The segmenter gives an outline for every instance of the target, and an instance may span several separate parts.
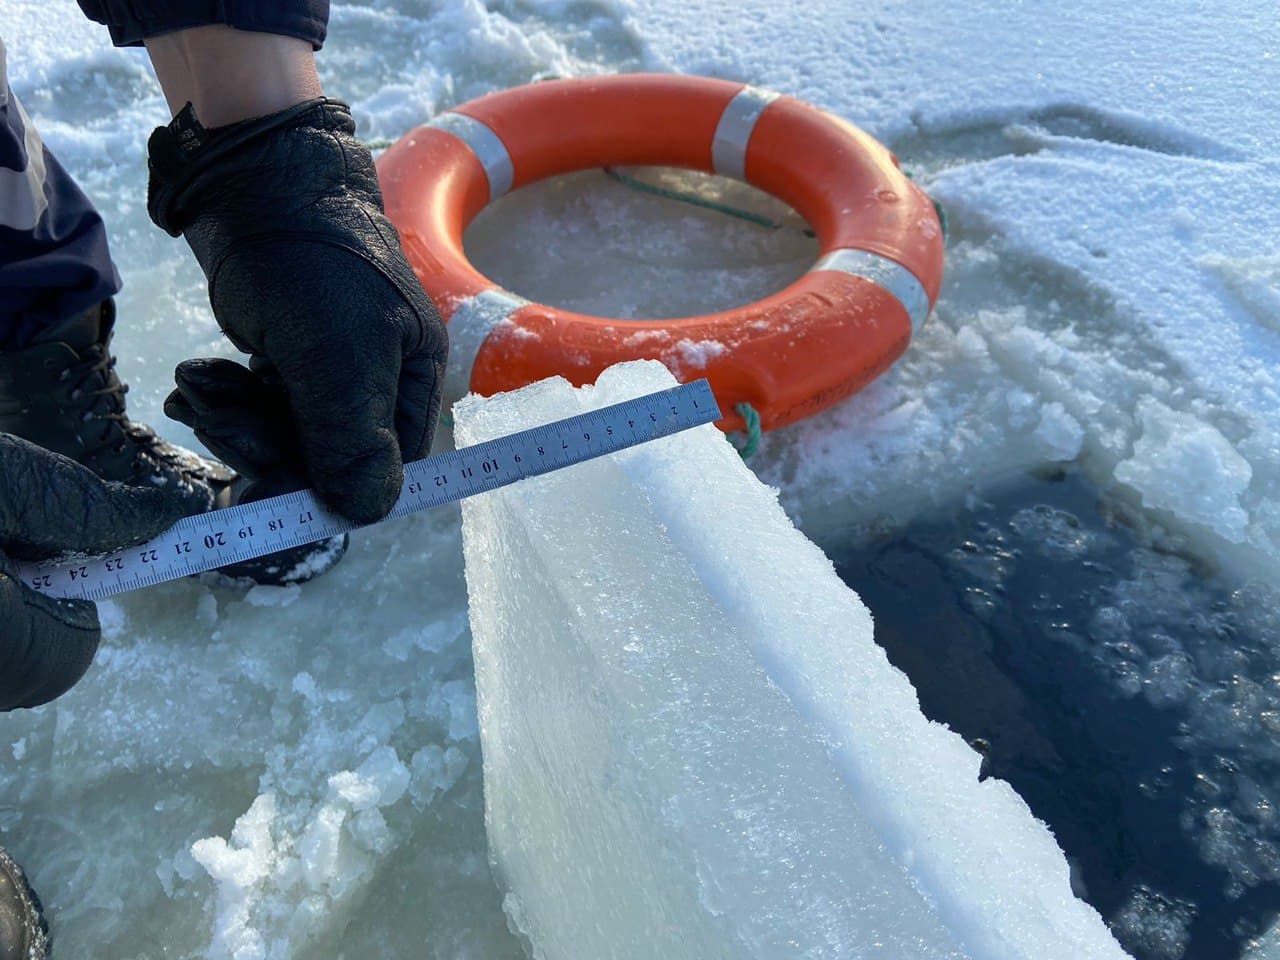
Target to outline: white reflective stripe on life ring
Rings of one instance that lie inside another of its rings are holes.
[[[469,393],[472,370],[479,352],[488,336],[497,325],[510,317],[530,302],[496,286],[462,302],[450,317],[447,326],[449,341],[449,356],[443,394],[449,403]]]
[[[745,181],[746,154],[751,136],[763,112],[781,94],[758,87],[746,86],[727,105],[719,121],[713,141],[712,152],[713,168],[719,174]]]
[[[489,203],[510,191],[514,178],[514,165],[510,154],[500,137],[487,125],[473,118],[454,112],[446,112],[429,121],[426,126],[442,130],[455,136],[469,147],[483,166],[490,185]]]
[[[890,258],[868,251],[843,248],[826,253],[812,268],[810,272],[835,271],[863,278],[880,286],[896,298],[903,306],[911,320],[913,335],[917,332],[926,320],[930,312],[930,304],[927,292],[917,277],[909,270]]]

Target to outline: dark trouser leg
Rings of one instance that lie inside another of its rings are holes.
[[[21,348],[43,330],[110,297],[119,290],[120,282],[109,252],[104,225],[89,200],[43,144],[7,82],[5,50],[0,41],[0,350]]]

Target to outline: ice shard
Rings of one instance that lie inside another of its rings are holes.
[[[1066,860],[1050,834],[1005,782],[978,779],[980,757],[957,736],[922,716],[912,686],[874,643],[872,617],[714,427],[706,427],[474,498],[464,504],[464,541],[483,753],[488,838],[511,923],[546,960],[593,958],[971,958],[985,960],[1076,960],[1125,956],[1097,913],[1072,894]],[[454,407],[458,445],[471,444],[673,385],[672,376],[657,363],[632,363],[607,370],[596,386],[577,390],[558,378],[489,399],[469,397]]]

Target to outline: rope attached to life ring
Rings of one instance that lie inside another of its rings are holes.
[[[744,443],[740,446],[733,444],[744,461],[748,460],[758,451],[762,437],[761,420],[758,412],[747,401],[735,405],[735,410],[743,419],[746,426]]]

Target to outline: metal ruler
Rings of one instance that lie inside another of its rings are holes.
[[[431,456],[405,466],[405,484],[389,517],[399,517],[452,502],[718,420],[721,415],[707,380],[690,383],[455,451]],[[57,598],[95,600],[344,534],[359,526],[326,509],[309,490],[185,518],[151,541],[106,556],[17,565],[23,581],[36,590]]]

